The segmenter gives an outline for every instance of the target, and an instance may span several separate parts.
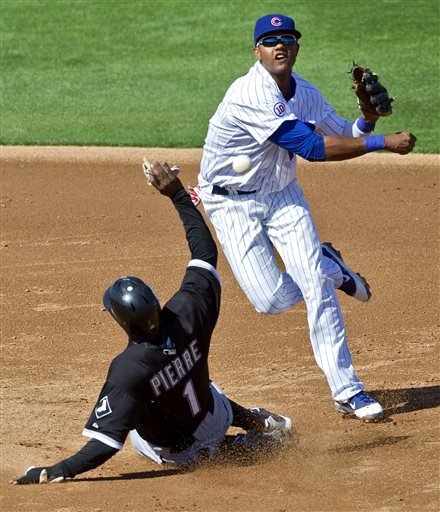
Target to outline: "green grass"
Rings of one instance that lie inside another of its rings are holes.
[[[439,60],[440,7],[439,0],[299,0],[295,2],[247,1],[215,2],[189,1],[1,0],[1,109],[0,144],[49,144],[184,147],[201,147],[206,135],[208,121],[231,82],[253,65],[252,44],[253,26],[257,18],[270,12],[280,12],[293,16],[302,35],[300,53],[295,70],[318,86],[340,115],[352,119],[357,117],[358,111],[347,72],[353,59],[372,68],[393,96],[397,96],[393,115],[381,121],[381,132],[412,131],[418,137],[417,152],[440,153]]]

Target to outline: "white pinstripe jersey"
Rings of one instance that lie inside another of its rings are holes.
[[[352,136],[352,123],[337,116],[334,110],[327,102],[317,88],[295,73],[291,73],[296,83],[295,95],[290,100],[286,101],[274,79],[258,60],[250,69],[247,74],[234,81],[210,121],[209,128],[204,147],[199,182],[203,186],[209,184],[244,191],[256,190],[265,193],[281,190],[295,179],[296,171],[296,155],[292,155],[286,150],[268,140],[284,121],[298,119],[315,125],[317,135],[339,135]],[[241,175],[234,172],[232,168],[232,160],[236,155],[248,155],[252,163],[251,171]]]

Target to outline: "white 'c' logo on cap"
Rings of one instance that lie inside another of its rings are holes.
[[[273,17],[271,20],[271,25],[278,27],[278,26],[282,25],[282,20],[278,17]]]

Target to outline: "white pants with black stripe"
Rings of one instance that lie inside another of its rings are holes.
[[[205,210],[216,231],[219,242],[238,282],[249,300],[259,313],[279,313],[287,310],[301,300],[306,302],[311,342],[316,362],[326,376],[333,398],[343,402],[365,388],[354,372],[351,355],[347,345],[345,328],[335,288],[342,284],[342,272],[336,263],[322,255],[320,240],[307,203],[301,189],[295,182],[281,191],[264,194],[257,193],[241,195],[234,194],[225,196],[211,193],[211,186],[203,186],[201,196]],[[286,271],[282,272],[277,264],[273,248],[277,250],[284,263]]]
[[[214,457],[232,422],[233,418],[233,414],[229,400],[215,383],[211,382],[210,386],[214,402],[213,412],[208,412],[196,430],[193,434],[195,441],[190,447],[180,452],[176,453],[171,452],[169,448],[157,446],[143,439],[136,430],[130,432],[131,443],[136,450],[142,455],[148,457],[159,464],[167,463],[179,465],[195,463],[202,452],[208,452],[210,457]]]

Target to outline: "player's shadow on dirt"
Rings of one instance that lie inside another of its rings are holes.
[[[393,415],[418,411],[425,409],[435,408],[440,406],[440,386],[428,386],[420,388],[409,388],[385,390],[380,390],[372,391],[371,395],[383,405],[385,418],[388,418]]]
[[[235,435],[227,435],[225,441],[214,459],[202,456],[197,464],[182,467],[133,473],[122,473],[116,476],[111,476],[75,478],[73,482],[113,481],[122,480],[131,480],[157,478],[165,477],[187,473],[200,469],[210,469],[221,466],[235,466],[242,467],[254,465],[261,461],[266,461],[269,454],[273,458],[288,450],[295,448],[297,441],[294,439],[288,441],[284,444],[274,443],[249,443],[243,444],[234,442],[242,437]]]
[[[173,468],[171,469],[155,470],[133,473],[122,473],[116,476],[89,477],[79,478],[75,478],[72,482],[90,482],[97,481],[101,482],[106,481],[129,480],[146,479],[157,478],[170,476],[182,474],[191,470],[187,468]]]
[[[329,453],[339,454],[354,453],[361,451],[368,451],[375,448],[387,445],[393,445],[403,441],[409,438],[411,436],[381,436],[369,442],[359,444],[347,445],[342,446],[330,449]]]

